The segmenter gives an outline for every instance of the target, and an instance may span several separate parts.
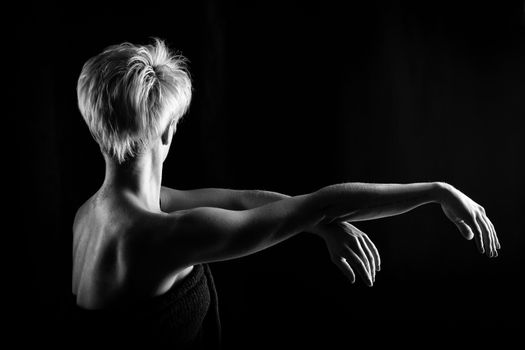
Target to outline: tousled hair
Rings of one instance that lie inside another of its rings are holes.
[[[135,45],[128,42],[107,47],[103,52],[89,59],[83,66],[77,85],[78,107],[91,133],[103,152],[121,163],[136,156],[163,132],[169,123],[178,122],[190,106],[192,90],[191,78],[187,69],[187,61],[182,55],[172,53],[162,40],[155,38],[151,45]]]

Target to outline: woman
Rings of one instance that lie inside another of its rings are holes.
[[[78,211],[74,220],[73,269],[72,291],[75,296],[78,320],[85,327],[95,327],[91,334],[122,342],[123,339],[186,346],[213,346],[220,343],[220,325],[213,279],[207,263],[246,256],[281,242],[301,232],[313,232],[325,240],[334,264],[354,283],[357,274],[369,287],[373,285],[381,264],[377,249],[367,236],[348,222],[375,219],[401,214],[427,203],[438,203],[466,239],[474,239],[480,252],[494,258],[500,246],[494,227],[481,207],[451,185],[442,183],[384,184],[346,183],[324,187],[312,193],[291,197],[273,192],[212,189],[180,191],[162,186],[162,165],[167,156],[177,124],[188,108],[191,98],[191,83],[183,56],[174,56],[160,39],[150,45],[139,46],[126,43],[109,47],[86,62],[79,77],[77,90],[79,109],[105,159],[106,171],[103,185]]]

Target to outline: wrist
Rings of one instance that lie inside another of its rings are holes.
[[[322,238],[323,238],[326,236],[328,229],[327,224],[323,222],[320,222],[320,223],[312,227],[308,230],[306,232]]]
[[[317,225],[313,227],[306,231],[304,232],[312,234],[316,236],[322,237],[323,235],[323,230],[320,225]]]
[[[433,185],[433,197],[435,202],[441,204],[443,204],[447,199],[452,191],[453,187],[451,185],[444,182],[435,182]]]

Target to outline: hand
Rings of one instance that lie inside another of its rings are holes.
[[[446,193],[441,202],[442,209],[446,216],[456,225],[463,236],[468,240],[474,238],[479,251],[483,254],[484,253],[489,257],[498,257],[497,249],[501,248],[494,226],[486,215],[484,208],[477,204],[464,194],[450,185],[446,185]]]
[[[371,287],[375,281],[376,272],[380,270],[380,257],[377,249],[367,235],[352,225],[346,222],[337,222],[339,223],[325,224],[318,228],[317,232],[326,242],[332,261],[343,273],[347,277],[354,283],[355,279],[354,269],[357,271],[364,282]]]

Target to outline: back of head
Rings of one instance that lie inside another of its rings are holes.
[[[143,46],[124,43],[108,47],[100,54],[89,59],[84,65],[78,81],[77,92],[79,109],[93,136],[100,146],[103,152],[120,163],[134,157],[144,149],[163,132],[169,123],[178,122],[188,109],[191,99],[191,80],[186,67],[186,60],[183,56],[173,54],[161,40],[155,38],[152,44]]]

